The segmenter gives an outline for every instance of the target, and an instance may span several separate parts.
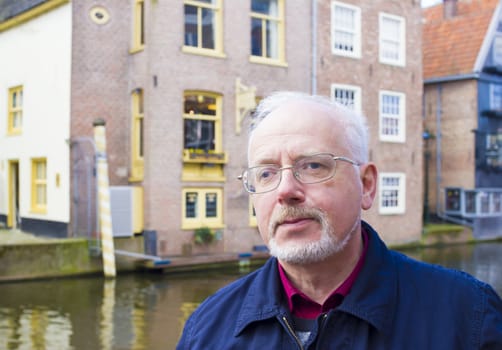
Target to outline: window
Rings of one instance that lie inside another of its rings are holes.
[[[144,108],[143,89],[136,89],[132,95],[132,117],[131,140],[131,176],[130,181],[142,181],[144,174]]]
[[[284,17],[283,12],[284,0],[251,0],[251,60],[255,62],[260,62],[269,63],[274,61],[277,63],[282,63],[285,61],[284,50]]]
[[[352,109],[358,112],[361,112],[361,91],[360,87],[349,85],[335,84],[331,84],[331,98],[335,101]]]
[[[380,140],[391,142],[405,142],[405,94],[387,91],[380,91],[380,105],[379,109],[380,119]]]
[[[46,158],[37,158],[32,160],[32,175],[31,208],[32,212],[42,213],[46,213],[47,201],[47,179]]]
[[[405,173],[381,173],[380,176],[379,193],[380,203],[379,210],[380,214],[403,214],[405,211]]]
[[[336,1],[332,3],[332,25],[331,29],[332,51],[334,54],[352,57],[360,57],[361,47],[361,29],[360,8],[348,5]]]
[[[191,229],[205,226],[214,228],[223,226],[222,211],[222,189],[200,188],[183,189],[183,201],[182,205],[183,211],[182,215],[183,221],[182,225],[184,229]]]
[[[221,123],[221,96],[209,93],[186,92],[184,98],[184,149],[197,152],[206,153],[216,153],[221,152],[222,148]]]
[[[403,66],[405,65],[405,23],[404,18],[383,13],[380,13],[379,20],[380,18],[379,47],[379,54],[380,62],[388,64]]]
[[[502,85],[496,84],[490,84],[490,110],[498,110],[498,111],[502,110]]]
[[[223,51],[222,36],[222,21],[221,0],[184,0],[184,18],[185,22],[184,43],[184,51],[207,54],[213,55],[216,54],[222,55]]]
[[[140,51],[144,48],[145,40],[144,33],[145,35],[144,16],[144,0],[134,0],[133,13],[133,35],[132,52]]]
[[[11,135],[17,134],[21,134],[22,130],[23,118],[23,86],[13,87],[14,88],[9,89],[8,104],[8,120],[7,133]]]

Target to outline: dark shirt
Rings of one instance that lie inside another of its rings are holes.
[[[345,296],[349,293],[351,288],[358,276],[364,262],[368,247],[368,236],[364,229],[362,229],[363,245],[363,250],[361,255],[353,270],[350,274],[340,286],[334,290],[322,305],[319,304],[300,291],[289,281],[283,268],[279,263],[278,268],[281,282],[287,298],[289,309],[294,316],[307,319],[314,319],[326,312],[337,307],[342,301]]]

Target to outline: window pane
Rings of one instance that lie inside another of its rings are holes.
[[[335,90],[334,97],[335,101],[341,104],[351,108],[354,109],[355,93],[355,91],[346,89],[340,89],[336,88]]]
[[[188,5],[184,5],[185,13],[185,46],[192,46],[197,47],[198,43],[197,26],[197,7]]]
[[[201,149],[206,151],[215,149],[214,139],[215,135],[214,128],[214,122],[210,121],[193,119],[185,119],[185,125],[184,130],[185,134],[184,143],[185,141],[184,147],[185,149],[190,148],[197,149]]]
[[[207,9],[202,9],[202,48],[213,49],[215,48],[215,38],[214,15],[214,11]]]
[[[254,12],[267,15],[274,16],[278,16],[278,7],[277,0],[252,0],[251,5],[251,11]]]
[[[198,95],[186,95],[184,102],[184,112],[187,114],[202,114],[206,116],[216,116],[216,98],[210,96]]]
[[[262,19],[252,18],[251,21],[251,54],[255,56],[262,56],[263,54],[262,41]]]
[[[217,217],[217,194],[215,193],[206,193],[206,218],[212,218]]]
[[[278,58],[278,23],[274,21],[268,21],[267,24],[267,38],[266,36],[267,43],[266,41],[267,49],[267,54],[266,56],[270,58]]]
[[[143,157],[144,153],[144,135],[143,118],[139,118],[138,123],[139,142],[139,148],[138,152],[140,157]]]
[[[188,192],[186,193],[185,202],[186,202],[185,206],[186,218],[196,218],[197,216],[197,207],[198,193],[196,192]]]
[[[36,188],[36,204],[41,206],[46,205],[46,186],[44,185],[37,185]]]
[[[335,7],[334,23],[335,29],[334,48],[339,50],[354,52],[355,30],[356,23],[355,16],[355,11],[351,9],[339,6]]]

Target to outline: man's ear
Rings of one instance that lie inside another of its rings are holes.
[[[378,174],[376,166],[372,163],[366,163],[361,166],[361,180],[363,189],[361,207],[364,211],[370,209],[373,203],[374,199],[376,195]]]

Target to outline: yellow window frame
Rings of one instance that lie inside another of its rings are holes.
[[[193,113],[183,113],[183,122],[186,119],[214,121],[214,153],[223,153],[222,130],[222,95],[216,93],[203,91],[188,90],[184,92],[184,98],[191,95],[201,96],[202,97],[206,96],[215,99],[215,115],[209,115]],[[183,125],[184,128],[184,122]]]
[[[129,181],[133,182],[142,181],[144,177],[144,98],[143,89],[135,89],[131,95],[132,105],[131,136],[131,175]]]
[[[256,19],[261,20],[262,34],[261,38],[262,54],[259,56],[251,54],[250,59],[251,62],[269,64],[282,66],[286,66],[285,49],[285,9],[284,0],[277,0],[278,6],[278,17],[250,11],[251,13],[251,20]],[[278,36],[277,50],[278,56],[277,58],[268,57],[267,47],[266,43],[267,43],[266,27],[268,22],[274,22],[277,24]]]
[[[202,227],[217,228],[224,228],[223,219],[223,190],[220,188],[184,188],[182,191],[182,229],[194,229]],[[206,209],[206,194],[216,194],[216,217],[205,217]],[[187,194],[194,193],[197,197],[195,206],[196,216],[192,218],[187,218]]]
[[[31,186],[31,211],[37,213],[45,214],[47,211],[47,162],[46,158],[33,158],[31,162],[32,167]]]
[[[133,9],[133,20],[132,43],[132,47],[130,52],[133,53],[143,50],[145,45],[145,0],[134,0]]]
[[[225,57],[223,50],[223,19],[222,0],[217,0],[213,3],[206,3],[195,0],[184,0],[184,6],[187,5],[197,7],[197,46],[183,45],[182,50],[183,52],[207,55],[212,56]],[[214,17],[213,23],[214,27],[214,49],[204,48],[202,46],[202,9],[208,9],[213,11]]]
[[[23,86],[17,86],[9,89],[8,94],[8,116],[7,135],[18,135],[22,133],[23,119]]]

